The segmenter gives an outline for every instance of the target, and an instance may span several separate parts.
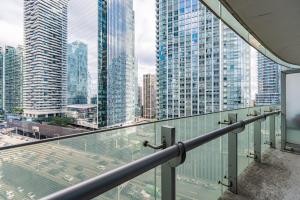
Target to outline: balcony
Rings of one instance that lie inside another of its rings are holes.
[[[299,10],[300,4],[295,1],[264,1],[201,0],[209,8],[196,15],[189,4],[184,2],[168,1],[157,10],[160,4],[156,4],[156,17],[155,54],[156,71],[159,76],[167,78],[158,81],[158,90],[167,91],[158,93],[157,99],[161,104],[159,109],[160,118],[189,115],[225,109],[252,105],[249,99],[242,104],[241,95],[236,94],[241,90],[251,91],[251,85],[244,86],[240,81],[250,82],[249,68],[243,73],[229,61],[238,58],[249,59],[250,54],[231,52],[236,46],[238,41],[244,42],[250,52],[250,45],[256,49],[258,55],[262,55],[278,65],[275,69],[276,74],[280,64],[284,70],[280,79],[277,75],[270,81],[270,73],[261,79],[267,84],[276,83],[273,87],[277,89],[281,79],[281,92],[270,93],[278,99],[272,103],[278,103],[281,95],[281,105],[269,105],[271,100],[263,102],[268,106],[246,108],[166,120],[81,133],[71,130],[72,135],[65,135],[59,130],[51,130],[60,137],[41,140],[29,140],[25,143],[0,147],[0,199],[80,200],[84,199],[165,200],[189,200],[204,199],[241,200],[284,199],[289,200],[300,199],[300,173],[299,162],[300,140],[299,133],[300,127],[299,86],[300,63],[299,22]],[[100,77],[101,81],[97,86],[104,90],[98,92],[98,100],[108,93],[106,69],[109,48],[106,42],[107,36],[100,34],[101,44],[96,56],[105,66],[96,66],[106,73]],[[46,71],[49,77],[56,75],[51,83],[63,83],[58,79],[67,74],[61,66],[55,67],[56,61],[52,61]],[[59,85],[47,104],[61,109],[64,105],[58,99],[67,87]],[[25,103],[35,108],[43,105],[51,92],[46,94],[41,96],[30,94],[32,102]],[[25,80],[23,86],[32,85],[42,70],[37,69],[37,76],[25,75],[35,68],[29,65],[23,77],[32,77],[32,80]],[[66,45],[52,45],[51,40],[57,43],[57,35],[52,34],[46,44],[56,48],[59,57]],[[236,33],[240,36],[225,48],[223,38],[231,37]],[[108,102],[109,106],[117,104],[116,108],[124,108],[121,99]],[[111,119],[106,109],[97,111],[104,120]],[[103,33],[111,29],[104,23],[108,18],[102,18]],[[30,89],[25,87],[24,92],[32,91],[42,83],[37,83]],[[113,77],[113,83],[120,83],[124,79]],[[42,126],[31,128],[34,136]],[[223,34],[227,26],[233,30]],[[117,43],[125,38],[113,38]],[[187,8],[177,9],[184,3]],[[116,112],[125,118],[126,113]],[[60,113],[53,113],[46,111],[44,115]],[[177,8],[176,17],[171,18]],[[273,99],[262,96],[262,100]],[[118,12],[107,15],[117,16]],[[30,100],[25,94],[24,101]],[[66,39],[66,34],[62,34],[62,39]],[[176,6],[166,5],[174,2]],[[121,94],[114,95],[125,96],[123,90]],[[166,11],[166,16],[159,16]],[[203,20],[198,25],[196,20]],[[100,107],[107,103],[100,102]],[[250,62],[243,65],[249,67]],[[103,16],[108,14],[103,10]],[[50,72],[56,69],[60,72]],[[127,82],[126,86],[134,84]],[[41,102],[36,98],[41,97]],[[117,22],[124,20],[120,18]],[[126,61],[131,60],[129,56]]]
[[[280,111],[274,107],[255,107],[183,118],[155,122],[146,124],[80,134],[31,142],[23,144],[1,148],[1,187],[0,194],[5,197],[12,194],[18,199],[28,198],[35,199],[91,199],[95,197],[99,199],[176,199],[211,199],[217,199],[228,189],[236,194],[241,181],[237,179],[238,175],[247,173],[251,168],[256,167],[253,163],[264,163],[266,155],[275,154],[278,150],[269,150],[280,145]],[[262,157],[264,152],[268,153]]]

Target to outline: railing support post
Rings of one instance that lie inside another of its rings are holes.
[[[237,152],[238,152],[237,146],[238,140],[238,136],[236,131],[232,132],[231,131],[228,135],[228,184],[228,189],[232,192],[236,194],[237,194],[238,186],[237,188],[238,160]],[[237,122],[237,114],[235,113],[231,113],[229,114],[228,115],[228,119],[231,125],[232,124]]]
[[[275,129],[275,115],[271,115],[270,117],[269,115],[269,121],[270,129],[269,127],[270,135],[270,144],[271,148],[275,148],[274,149],[276,148],[276,144]]]
[[[258,162],[261,162],[261,133],[262,135],[261,126],[261,120],[258,120],[254,122],[254,160]],[[261,114],[257,112],[257,115]]]
[[[175,167],[172,167],[168,162],[161,165],[161,195],[162,195],[161,199],[166,200],[175,200],[176,198],[176,174]],[[161,143],[165,142],[166,144],[166,148],[175,144],[175,128],[173,127],[167,126],[163,126],[161,129]]]

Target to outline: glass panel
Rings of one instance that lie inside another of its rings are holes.
[[[98,200],[154,200],[158,199],[157,200],[161,199],[160,187],[155,187],[156,183],[155,176],[154,177],[155,171],[157,169],[153,169],[119,186],[107,192],[96,198],[93,199]]]
[[[276,143],[276,147],[280,147],[281,143],[281,115],[277,115],[275,118],[275,129]]]
[[[300,144],[300,106],[299,102],[300,96],[299,90],[300,78],[300,73],[295,73],[291,74],[287,74],[286,77],[286,138],[287,143]]]
[[[261,122],[261,153],[263,154],[265,150],[269,147],[268,142],[270,142],[269,135],[269,118],[265,118],[267,119]],[[261,107],[260,109],[260,113],[263,114],[264,114],[264,112],[269,110],[269,107]]]
[[[240,174],[248,165],[251,161],[247,156],[249,153],[249,127],[247,126],[244,131],[238,134],[238,174]],[[249,114],[249,109],[242,109],[237,111],[238,115],[238,121],[239,121],[247,119],[247,115]]]
[[[155,124],[146,124],[148,125],[138,126],[122,129],[109,131],[46,143],[7,150],[1,152],[1,164],[0,168],[1,176],[1,191],[5,193],[13,192],[16,197],[25,198],[29,196],[33,196],[37,199],[75,184],[96,176],[137,159],[153,153],[153,150],[149,148],[144,148],[142,144],[144,140],[148,140],[153,144],[155,137]],[[130,188],[135,193],[135,188],[140,188],[142,184],[151,191],[155,187],[154,180],[154,172],[144,175],[128,183],[127,192],[130,193]],[[149,193],[145,188],[143,194]],[[143,191],[136,189],[140,193]]]
[[[201,198],[210,199],[216,199],[222,194],[222,187],[216,183],[225,176],[225,172],[227,168],[227,148],[227,142],[226,137],[222,137],[189,152],[184,164],[176,168],[177,176],[177,199],[197,199]],[[213,130],[220,128],[219,124],[221,113],[214,113],[210,114],[163,122],[158,122],[156,127],[158,135],[160,135],[161,126],[168,125],[176,128],[176,141],[184,141],[207,133]],[[157,181],[159,182],[160,178],[160,174],[156,174],[158,175]],[[160,136],[156,137],[160,139]]]

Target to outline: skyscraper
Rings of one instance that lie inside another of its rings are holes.
[[[256,104],[258,105],[262,105],[279,104],[280,102],[280,76],[281,66],[263,55],[259,53],[258,53],[257,57],[258,73],[258,92],[256,95]]]
[[[143,116],[143,87],[139,86],[138,87],[138,94],[136,95],[138,95],[137,99],[138,97],[137,102],[137,112],[136,116],[139,117]]]
[[[24,114],[28,117],[44,117],[51,116],[62,113],[66,104],[67,84],[67,22],[68,0],[57,0],[53,1],[45,0],[24,0],[24,8],[25,50],[25,59],[23,73],[24,80],[23,83],[23,96]]]
[[[135,117],[136,97],[136,86],[137,82],[136,77],[135,52],[134,47],[134,17],[133,4],[132,0],[122,1],[124,0],[106,0],[108,1],[99,0],[98,3],[98,32],[98,85],[98,119],[100,127],[126,123],[129,122],[134,121]]]
[[[143,117],[148,119],[152,119],[156,117],[156,76],[152,74],[145,74],[143,77]]]
[[[186,1],[167,1],[157,0],[157,40],[156,59],[158,86],[158,118],[160,119],[187,116],[212,112],[239,107],[244,107],[250,100],[250,79],[246,76],[249,72],[250,51],[243,42],[241,38],[228,28],[203,5],[198,0]]]
[[[68,71],[67,69],[68,75],[68,92],[67,97],[68,103],[69,105],[74,104],[87,104],[88,88],[88,80],[87,57],[87,45],[79,41],[76,41],[68,45]]]
[[[2,47],[0,47],[0,110],[3,110],[4,106],[4,53]]]
[[[222,70],[223,83],[223,87],[220,88],[222,97],[221,100],[221,110],[229,110],[247,107],[250,106],[251,94],[251,85],[250,62],[250,46],[243,40],[233,31],[224,24],[222,24],[222,28],[223,32],[222,36],[223,50],[223,65],[220,70]]]
[[[14,109],[18,108],[22,108],[22,80],[23,58],[23,54],[24,52],[23,47],[20,46],[16,48],[10,46],[6,46],[5,48],[4,75],[4,108],[6,112],[13,112]]]
[[[220,110],[220,87],[219,83],[220,75],[220,21],[204,6],[197,1],[165,1],[157,0],[157,59],[158,97],[158,116],[160,119],[186,116],[216,111]]]

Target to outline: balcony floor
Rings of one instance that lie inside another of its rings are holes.
[[[232,193],[227,190],[224,194],[220,199],[223,200],[293,200],[300,199],[300,155],[284,152],[278,150],[270,149],[263,155],[262,159],[262,163],[257,163],[253,162],[239,177],[238,187],[238,195]]]

